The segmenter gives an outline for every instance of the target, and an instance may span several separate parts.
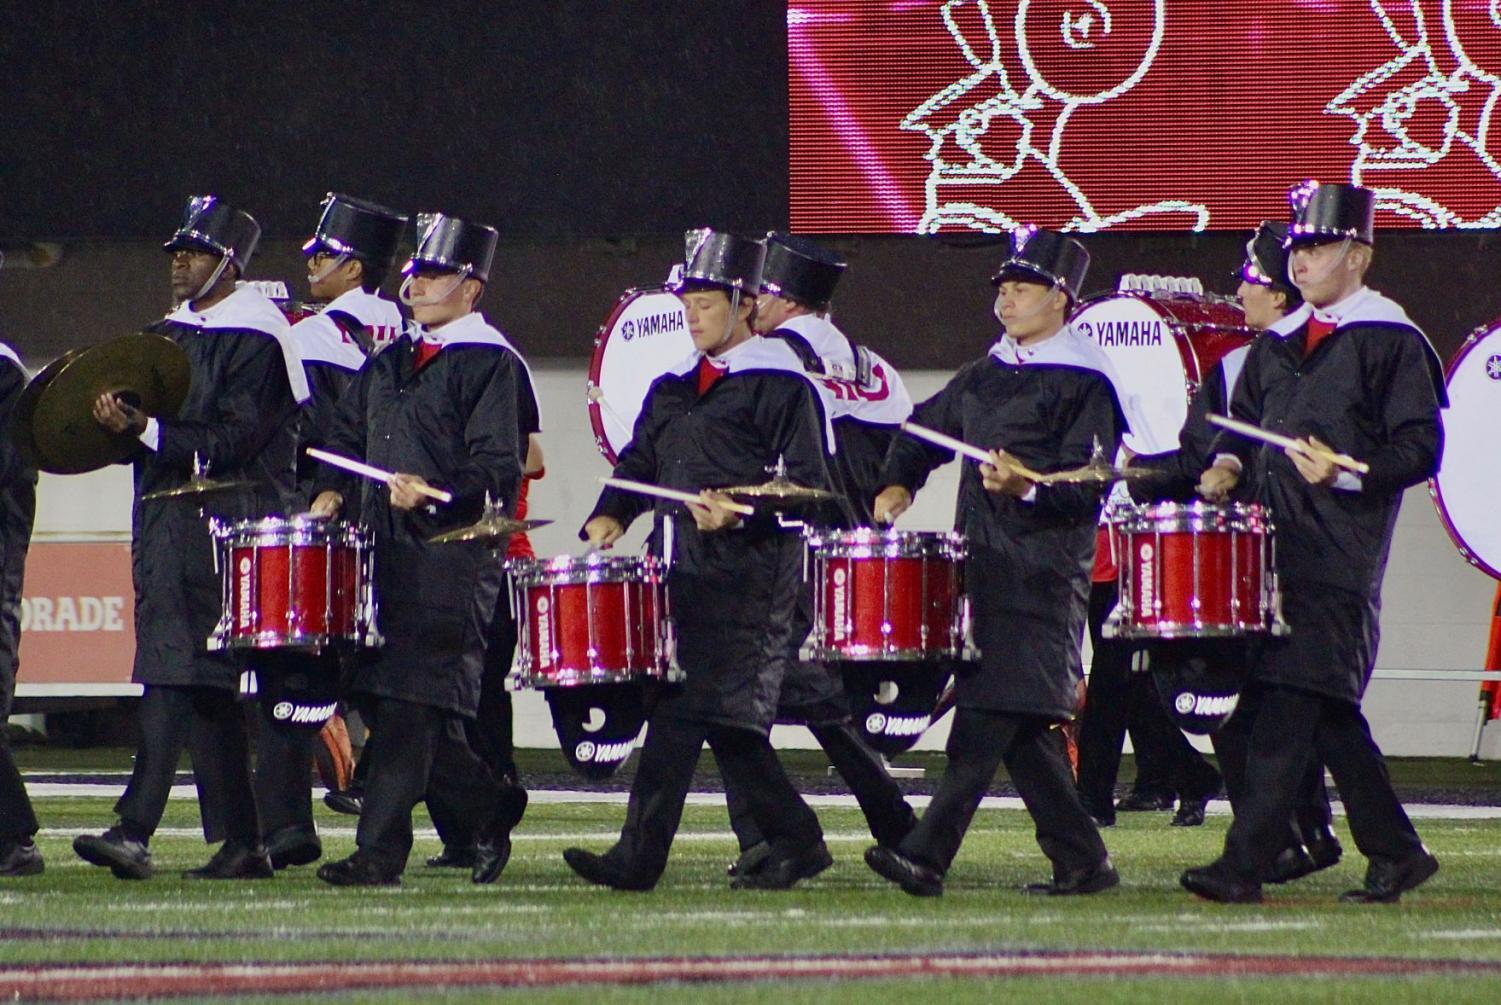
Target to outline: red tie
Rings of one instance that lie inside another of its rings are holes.
[[[441,348],[441,343],[431,343],[420,339],[416,344],[416,356],[414,369],[419,370],[426,366],[437,354]]]
[[[697,376],[698,393],[701,397],[705,393],[719,380],[725,376],[727,368],[714,364],[708,356],[703,356],[700,361]]]
[[[1308,323],[1308,328],[1305,346],[1305,358],[1311,355],[1320,343],[1335,330],[1336,325],[1332,322],[1322,321],[1315,317],[1311,317]]]

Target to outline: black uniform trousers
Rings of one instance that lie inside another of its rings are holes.
[[[226,688],[146,684],[139,705],[141,737],[131,778],[114,809],[129,837],[147,841],[161,821],[183,748],[188,747],[199,793],[205,835],[211,842],[222,833],[227,839],[252,848],[260,842],[260,827],[251,777],[249,741],[243,708],[235,691]]]
[[[1113,816],[1114,795],[1126,731],[1130,731],[1138,769],[1132,791],[1143,795],[1174,794],[1193,801],[1217,792],[1221,777],[1196,750],[1161,707],[1150,674],[1132,671],[1132,660],[1141,643],[1103,638],[1102,626],[1118,600],[1118,585],[1113,582],[1093,583],[1089,597],[1088,624],[1093,651],[1085,706],[1081,719],[1078,743],[1078,788],[1087,806],[1101,816]]]
[[[1276,855],[1288,845],[1289,820],[1310,765],[1322,760],[1332,774],[1345,806],[1350,833],[1360,851],[1371,860],[1400,861],[1418,852],[1423,846],[1391,784],[1384,758],[1357,703],[1313,692],[1254,680],[1243,695],[1235,718],[1246,715],[1249,743],[1242,796],[1226,840],[1223,861],[1230,871],[1251,882],[1266,874]]]
[[[752,729],[693,721],[677,717],[659,707],[649,724],[629,797],[626,819],[620,839],[604,857],[633,877],[654,882],[664,872],[702,747],[706,741],[718,760],[727,787],[740,792],[752,818],[776,855],[793,855],[821,841],[822,831],[816,816],[792,786],[766,735]]]
[[[1107,858],[1107,851],[1094,822],[1080,801],[1073,779],[1062,732],[1046,717],[961,707],[956,710],[947,746],[948,763],[940,785],[914,831],[898,845],[902,855],[946,873],[999,766],[1004,763],[1035,825],[1036,842],[1053,865],[1055,875],[1096,867]]]
[[[14,654],[5,654],[0,665],[0,843],[29,841],[40,828],[22,778],[16,766],[4,728],[9,713],[14,692],[14,677],[3,666],[15,667]]]
[[[1210,736],[1233,811],[1239,813],[1244,801],[1246,789],[1246,768],[1251,742],[1251,721],[1253,717],[1243,698],[1241,706],[1222,728]],[[1297,785],[1287,847],[1296,847],[1332,825],[1333,815],[1324,779],[1324,764],[1315,755]]]
[[[459,834],[469,835],[466,845],[496,820],[501,808],[501,785],[471,749],[465,735],[464,716],[448,710],[397,699],[365,695],[359,706],[378,741],[367,746],[364,755],[371,764],[356,836],[357,849],[389,874],[399,874],[404,868],[413,844],[412,810],[429,796],[453,808],[452,825]]]
[[[512,698],[505,688],[505,680],[510,670],[517,641],[517,627],[510,610],[510,584],[508,576],[500,593],[497,611],[492,621],[483,663],[478,710],[475,719],[463,719],[464,734],[469,747],[500,784],[507,789],[519,788],[519,773],[514,758]],[[445,797],[454,791],[452,786],[438,785],[429,789],[425,799],[433,823],[444,846],[467,847],[473,843],[474,835],[467,828],[462,807],[451,805]]]

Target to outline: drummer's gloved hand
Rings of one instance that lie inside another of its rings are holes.
[[[1306,482],[1313,485],[1328,486],[1333,485],[1340,472],[1340,468],[1324,454],[1312,453],[1313,449],[1332,453],[1332,449],[1313,436],[1297,440],[1303,449],[1285,448],[1285,452]]]
[[[1240,469],[1238,464],[1228,459],[1217,459],[1215,463],[1202,474],[1196,491],[1209,502],[1223,502],[1240,481]]]
[[[600,515],[591,519],[584,525],[583,536],[588,542],[591,548],[604,550],[609,548],[624,535],[625,528],[614,516]]]
[[[895,485],[884,487],[874,500],[872,509],[875,522],[879,525],[891,525],[911,506],[913,499],[912,493],[904,486]]]
[[[729,497],[721,493],[705,490],[700,494],[703,502],[690,502],[685,504],[693,517],[700,532],[710,533],[737,526],[741,521],[740,516],[722,504],[732,501]]]
[[[95,421],[112,433],[127,433],[137,437],[146,430],[147,417],[144,413],[123,401],[111,392],[105,392],[95,400],[92,411]]]
[[[316,518],[325,518],[330,519],[337,516],[342,507],[343,499],[342,495],[335,491],[329,490],[323,492],[314,500],[310,509],[310,515]]]
[[[984,488],[989,492],[1023,498],[1036,487],[1034,483],[1019,473],[1012,465],[1010,456],[1003,451],[992,450],[990,463],[981,465],[980,471]]]

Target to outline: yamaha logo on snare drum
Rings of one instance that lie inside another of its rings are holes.
[[[550,605],[547,596],[538,596],[534,606],[537,640],[536,649],[539,666],[543,668],[549,667],[552,663],[550,619],[548,615]]]
[[[683,330],[685,315],[679,311],[671,311],[658,314],[648,315],[638,319],[627,319],[621,323],[620,332],[623,339],[627,341],[637,338],[644,338],[666,332]]]
[[[239,580],[238,597],[238,623],[241,630],[251,629],[253,622],[251,588],[253,563],[248,555],[240,558],[238,565]]]
[[[846,593],[847,572],[843,569],[835,567],[832,575],[833,585],[831,602],[833,625],[833,634],[835,642],[843,641],[847,634],[845,629],[847,604]]]
[[[587,740],[580,742],[574,750],[575,760],[581,763],[606,763],[622,761],[629,756],[634,747],[634,739],[620,742],[596,744]]]
[[[1140,616],[1145,620],[1151,616],[1155,603],[1155,570],[1154,566],[1155,550],[1150,542],[1144,541],[1138,550],[1139,572],[1136,578],[1139,589],[1138,607]]]
[[[904,737],[917,736],[924,732],[931,721],[927,715],[909,716],[888,716],[878,711],[869,715],[865,722],[866,733],[873,736]]]

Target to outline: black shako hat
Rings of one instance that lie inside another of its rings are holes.
[[[765,257],[759,291],[800,303],[816,311],[826,311],[846,265],[844,261],[808,239],[771,231],[767,236]]]
[[[1246,245],[1246,257],[1239,273],[1239,278],[1256,285],[1265,286],[1276,286],[1289,290],[1294,290],[1288,270],[1290,256],[1284,244],[1289,226],[1279,221],[1263,221]]]
[[[1006,279],[1028,279],[1058,286],[1074,300],[1078,301],[1091,258],[1082,244],[1076,240],[1029,224],[1011,231],[1012,250],[991,279],[996,286]]]
[[[1149,666],[1160,700],[1175,725],[1187,732],[1202,735],[1217,732],[1228,720],[1237,708],[1246,673],[1243,653],[1233,644],[1227,646],[1206,641],[1196,645],[1179,642],[1151,648]]]
[[[699,228],[685,232],[685,252],[683,262],[674,268],[667,285],[673,293],[682,292],[697,283],[745,292],[753,296],[759,291],[766,248],[764,242],[706,228]]]
[[[247,213],[224,204],[214,195],[190,196],[184,210],[182,221],[174,234],[163,246],[165,251],[190,250],[213,253],[229,259],[243,275],[260,239],[261,229],[256,220]]]
[[[1300,244],[1315,244],[1352,239],[1368,245],[1374,245],[1374,194],[1370,189],[1348,184],[1323,184],[1313,180],[1307,180],[1291,188],[1288,195],[1290,213],[1288,233],[1283,242],[1285,248],[1292,248]]]
[[[313,235],[302,247],[304,254],[311,255],[320,252],[349,256],[373,266],[388,269],[393,265],[408,219],[406,215],[372,202],[339,193],[329,192],[322,202],[322,213]]]
[[[499,234],[494,228],[438,213],[419,213],[416,218],[418,235],[416,250],[402,268],[402,275],[410,275],[420,270],[461,273],[487,283]]]

